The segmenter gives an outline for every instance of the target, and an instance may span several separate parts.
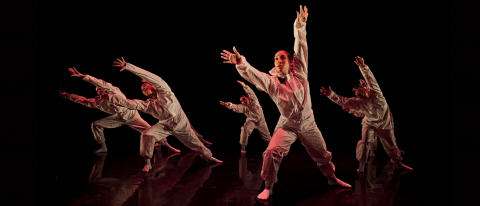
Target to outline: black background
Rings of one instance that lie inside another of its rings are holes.
[[[39,155],[52,159],[60,153],[67,156],[91,153],[99,147],[94,140],[90,125],[94,121],[110,115],[96,109],[92,109],[58,97],[59,90],[91,98],[96,96],[95,87],[76,77],[70,77],[68,67],[75,67],[80,72],[107,81],[118,87],[130,99],[147,99],[140,91],[140,78],[127,71],[120,72],[112,63],[117,58],[124,57],[126,61],[160,76],[169,84],[194,128],[208,141],[213,142],[211,149],[214,155],[219,152],[240,152],[239,140],[240,128],[246,120],[245,115],[236,113],[220,105],[219,100],[237,103],[244,92],[236,80],[244,81],[254,90],[263,108],[271,134],[281,114],[269,96],[241,78],[233,65],[223,63],[220,53],[224,50],[232,51],[234,45],[252,66],[265,73],[274,67],[273,57],[276,52],[283,49],[293,53],[293,24],[300,4],[308,6],[310,15],[307,21],[307,39],[309,51],[309,73],[310,93],[316,122],[334,159],[336,151],[350,151],[354,154],[356,144],[361,137],[361,119],[342,111],[341,107],[319,94],[320,87],[330,87],[340,95],[349,97],[354,95],[351,89],[363,77],[354,62],[354,56],[361,56],[370,67],[381,88],[393,114],[398,147],[407,152],[404,163],[413,167],[422,164],[432,165],[450,158],[447,143],[450,132],[449,126],[448,97],[442,87],[446,87],[448,63],[447,11],[430,4],[406,4],[395,2],[367,3],[363,2],[349,3],[345,2],[297,1],[267,4],[239,2],[213,3],[202,2],[190,3],[177,1],[166,4],[128,3],[113,2],[109,4],[65,3],[46,5],[40,16],[42,37],[40,53],[42,57],[39,75],[39,96],[40,128]],[[126,126],[114,129],[105,129],[106,142],[110,152],[138,153],[140,134]],[[261,140],[257,130],[250,137],[248,149],[262,151],[268,146]],[[168,143],[180,149],[187,149],[173,136],[169,136]],[[141,113],[142,118],[152,125],[158,121],[149,114]],[[298,141],[292,145],[292,149],[305,150]],[[51,162],[49,171],[62,165],[58,162]]]

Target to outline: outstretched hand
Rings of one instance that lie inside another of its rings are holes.
[[[70,98],[70,94],[69,94],[65,92],[61,92],[60,95],[61,98],[69,99]]]
[[[356,58],[355,56],[355,61],[354,62],[360,67],[365,67],[366,66],[362,57],[357,56]]]
[[[237,65],[241,63],[241,57],[239,53],[238,52],[234,46],[233,48],[233,52],[234,50],[235,54],[229,52],[226,50],[222,50],[226,53],[220,53],[222,54],[221,58],[222,58],[229,61],[224,61],[224,63],[237,64]]]
[[[300,21],[301,22],[306,22],[308,17],[308,10],[306,6],[302,10],[302,5],[300,5],[300,14],[298,11],[296,12],[297,14],[296,22]]]
[[[236,81],[242,85],[242,87],[245,87],[246,86],[244,82],[238,80]]]
[[[82,77],[86,76],[78,72],[75,68],[75,67],[71,68],[68,69],[71,74],[73,74],[70,76],[79,77],[84,78]]]
[[[330,95],[332,91],[331,92],[331,88],[329,85],[329,89],[325,89],[323,86],[320,90],[321,94],[320,92],[321,95],[329,96]]]
[[[114,67],[121,67],[121,68],[120,72],[124,70],[126,67],[126,63],[123,57],[120,57],[123,59],[121,60],[117,58],[117,61],[114,61]]]
[[[220,101],[220,104],[224,106],[229,106],[232,104],[230,102],[226,103],[222,101]]]
[[[358,80],[360,81],[360,84],[359,85],[364,88],[366,89],[368,86],[364,80],[362,79]]]

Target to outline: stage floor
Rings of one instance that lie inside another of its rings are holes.
[[[326,179],[304,149],[292,150],[282,162],[278,176],[279,180],[274,186],[273,194],[268,201],[260,201],[255,198],[263,189],[264,185],[260,175],[262,164],[262,151],[247,151],[247,155],[241,156],[240,151],[214,152],[214,157],[224,161],[223,164],[208,164],[190,149],[182,148],[182,153],[168,153],[165,148],[155,152],[152,165],[153,169],[147,173],[140,172],[144,163],[142,157],[133,153],[119,153],[111,152],[98,155],[92,154],[65,157],[56,174],[56,199],[60,205],[138,205],[142,206],[159,205],[286,205],[401,205],[449,205],[449,176],[434,170],[433,165],[422,164],[421,160],[404,158],[404,163],[414,168],[414,171],[391,170],[389,160],[384,151],[377,151],[377,156],[369,159],[365,174],[356,174],[358,163],[355,158],[355,151],[347,152],[333,152],[332,161],[335,165],[338,178],[352,185],[352,189],[329,186]]]

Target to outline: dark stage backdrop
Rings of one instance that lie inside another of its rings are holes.
[[[442,43],[446,41],[441,34],[446,28],[440,28],[446,17],[433,12],[428,5],[402,5],[392,2],[384,2],[380,4],[313,1],[293,1],[275,4],[258,4],[241,2],[219,3],[208,3],[202,1],[194,3],[152,5],[140,3],[130,4],[118,3],[97,5],[82,3],[63,3],[52,13],[44,13],[45,26],[39,29],[46,35],[42,46],[50,49],[46,53],[40,76],[41,88],[39,109],[46,119],[40,119],[42,126],[42,146],[46,155],[54,155],[58,152],[71,155],[90,153],[98,148],[91,131],[91,122],[110,115],[96,109],[92,109],[58,97],[59,90],[91,98],[96,96],[95,87],[76,77],[70,77],[68,67],[75,67],[80,72],[107,81],[120,88],[129,99],[147,99],[140,91],[141,84],[139,77],[127,71],[120,72],[113,64],[116,58],[124,57],[126,61],[160,76],[169,84],[194,128],[207,140],[213,143],[212,152],[240,152],[239,139],[240,129],[246,118],[243,114],[238,114],[220,105],[219,100],[240,103],[239,98],[244,92],[237,80],[245,81],[255,92],[263,108],[268,126],[272,134],[280,115],[279,111],[269,96],[241,78],[233,65],[223,63],[220,53],[224,50],[232,51],[234,45],[252,66],[265,73],[274,67],[274,53],[283,49],[293,53],[294,38],[293,25],[300,4],[308,6],[310,15],[307,22],[308,59],[310,91],[316,121],[330,151],[351,151],[353,156],[356,144],[361,137],[361,119],[342,111],[340,107],[319,93],[320,88],[331,86],[336,93],[348,97],[353,96],[352,87],[358,84],[362,76],[354,61],[355,56],[363,57],[376,78],[393,113],[397,143],[402,150],[406,151],[410,161],[417,159],[424,161],[441,151],[448,153],[445,142],[449,133],[446,94],[443,90],[446,79],[447,57],[439,54],[446,49]],[[140,133],[124,126],[116,129],[104,129],[109,152],[139,153]],[[260,138],[258,131],[254,130],[249,141],[249,149],[263,151],[267,145]],[[174,146],[188,151],[173,135],[167,139]],[[141,113],[142,118],[152,125],[158,121],[148,114]],[[292,148],[304,150],[298,140]]]

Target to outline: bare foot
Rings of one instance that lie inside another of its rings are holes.
[[[154,146],[155,147],[156,147],[160,146],[158,142],[156,142]]]
[[[145,165],[143,169],[142,168],[142,172],[149,172],[150,169],[152,169],[151,165]]]
[[[400,162],[398,163],[396,163],[395,166],[398,170],[399,169],[412,170],[414,169],[405,165]]]
[[[211,158],[206,160],[208,164],[209,163],[211,162],[216,163],[220,163],[224,162],[213,157],[211,157]]]
[[[357,173],[364,173],[365,164],[364,166],[364,163],[363,165],[359,166],[358,170],[357,168]]]
[[[273,192],[272,190],[264,189],[257,197],[258,199],[263,200],[267,200],[270,196],[271,194],[272,196]]]
[[[180,153],[181,151],[172,147],[168,147],[168,150],[175,153]]]
[[[349,187],[347,188],[351,187],[351,185],[344,182],[337,178],[334,180],[328,180],[328,184],[331,185],[343,187]]]
[[[241,154],[244,155],[246,154],[246,151],[245,150],[241,150]]]
[[[109,151],[106,149],[108,148],[101,147],[101,148],[95,151],[94,153],[101,153]]]

